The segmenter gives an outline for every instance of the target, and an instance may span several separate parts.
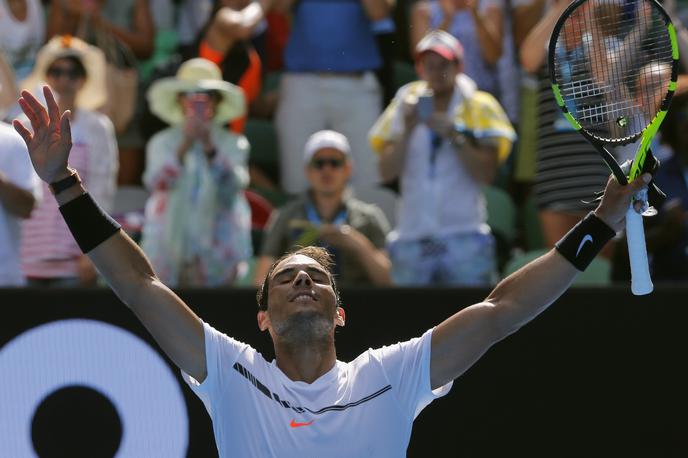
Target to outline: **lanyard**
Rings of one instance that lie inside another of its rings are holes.
[[[430,179],[435,178],[436,174],[436,165],[437,157],[440,148],[443,142],[443,138],[434,131],[430,130],[430,141],[429,174]]]
[[[332,256],[334,262],[332,270],[335,275],[339,275],[341,272],[341,265],[340,261],[339,250],[322,242],[319,239],[316,244],[328,250]],[[312,202],[308,202],[306,206],[306,213],[308,221],[317,226],[322,224],[322,220],[315,207]],[[346,207],[345,207],[336,214],[331,223],[336,226],[345,224],[347,219],[348,213]]]
[[[306,212],[308,221],[316,225],[322,224],[322,220],[315,207],[312,202],[308,202],[306,208]],[[331,224],[336,225],[341,225],[345,223],[348,215],[346,208],[344,208],[338,212],[333,219]]]

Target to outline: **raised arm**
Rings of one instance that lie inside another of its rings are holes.
[[[461,310],[437,326],[432,334],[431,367],[431,385],[433,389],[439,387],[460,376],[493,345],[514,332],[534,318],[565,292],[579,272],[557,249],[553,249],[500,282],[484,301]],[[613,178],[608,181],[603,200],[593,214],[615,232],[623,227],[624,216],[632,196],[645,185],[645,178],[650,179],[649,175],[644,175],[627,186],[621,186]],[[578,250],[584,245],[591,245],[584,236]]]
[[[136,315],[175,364],[198,381],[203,381],[206,376],[206,368],[203,325],[200,320],[179,297],[158,280],[148,260],[135,243],[121,230],[110,230],[113,234],[98,243],[98,233],[108,225],[104,217],[82,211],[74,218],[65,218],[80,245],[88,238],[88,244],[96,245],[86,253],[117,295]],[[60,113],[52,93],[48,87],[44,87],[47,110],[28,92],[23,91],[19,103],[34,129],[32,134],[20,121],[14,120],[14,127],[26,142],[31,160],[39,178],[48,183],[55,183],[75,173],[68,167],[68,158],[71,147],[69,112]],[[81,205],[80,210],[94,210],[95,205],[83,207],[82,203],[88,197],[81,183],[70,186],[55,195],[62,210],[67,205]]]

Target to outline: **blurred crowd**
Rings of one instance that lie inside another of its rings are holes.
[[[240,286],[259,285],[272,262],[294,246],[325,246],[334,256],[336,277],[341,286],[489,286],[554,245],[594,205],[595,193],[602,190],[610,172],[598,154],[565,120],[555,102],[548,78],[547,47],[555,22],[570,2],[561,0],[0,0],[0,175],[0,286],[86,286],[99,284],[98,273],[71,237],[48,186],[35,177],[22,141],[7,123],[23,115],[16,102],[21,89],[37,94],[45,83],[54,90],[61,110],[71,110],[73,148],[69,159],[94,197],[140,245],[164,283],[174,287]],[[669,197],[645,220],[652,275],[656,283],[688,280],[688,106],[683,72],[688,72],[688,1],[667,0],[662,2],[676,24],[683,57],[677,95],[652,149],[662,163],[654,181]],[[578,280],[581,285],[606,285],[629,280],[626,244],[622,233]],[[620,162],[634,155],[626,147],[615,152]],[[610,0],[610,15],[624,3]]]

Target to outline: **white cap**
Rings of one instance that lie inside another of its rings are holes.
[[[321,130],[310,136],[304,148],[304,159],[305,163],[309,162],[315,153],[324,148],[332,148],[338,150],[348,157],[350,154],[350,146],[346,137],[342,134],[338,132],[330,130]]]

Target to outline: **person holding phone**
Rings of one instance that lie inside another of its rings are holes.
[[[384,250],[385,237],[389,230],[389,224],[383,212],[378,206],[354,198],[349,194],[348,183],[354,168],[348,139],[341,133],[324,129],[312,135],[305,144],[303,160],[305,176],[310,188],[298,198],[276,211],[271,216],[255,271],[255,282],[259,287],[273,262],[287,251],[299,246],[320,246],[326,248],[334,260],[333,271],[337,277],[338,283],[344,286],[365,284],[386,285],[390,283],[390,262]]]
[[[151,260],[160,277],[170,286],[216,286],[229,284],[247,267],[246,262],[251,255],[250,209],[242,191],[248,184],[248,143],[245,137],[229,132],[225,127],[227,122],[242,116],[245,111],[245,99],[239,87],[222,80],[221,71],[214,63],[202,58],[194,58],[183,63],[174,77],[160,79],[152,85],[147,95],[152,111],[172,126],[154,135],[147,147],[147,158],[143,181],[152,194],[146,206],[141,246]]]
[[[395,98],[372,128],[369,135],[372,147],[380,156],[380,172],[384,181],[388,183],[398,180],[401,193],[397,227],[389,234],[387,247],[392,263],[392,280],[396,285],[486,285],[494,282],[496,274],[495,242],[486,223],[486,212],[481,186],[491,183],[499,163],[508,155],[514,135],[513,129],[502,108],[493,96],[476,88],[475,82],[463,74],[464,62],[463,48],[457,39],[444,31],[432,31],[421,40],[416,48],[416,68],[422,79],[402,87]]]

